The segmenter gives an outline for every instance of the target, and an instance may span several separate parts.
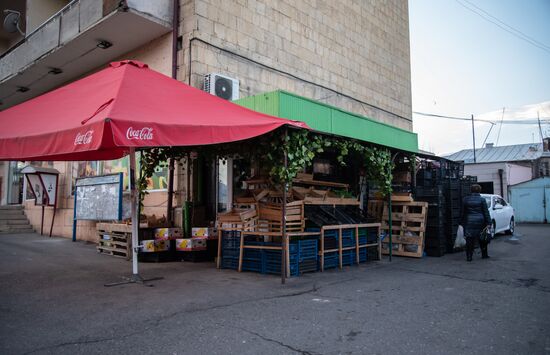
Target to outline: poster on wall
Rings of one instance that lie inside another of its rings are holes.
[[[44,190],[42,186],[42,184],[38,175],[36,174],[27,174],[27,175],[29,186],[34,194],[35,200],[35,204],[38,205],[44,205],[45,203],[44,194]]]
[[[129,179],[128,175],[129,165],[129,159],[126,157],[121,159],[106,161],[102,162],[102,174],[110,174],[123,173],[123,190],[129,190]]]
[[[155,167],[153,175],[147,179],[147,190],[160,190],[167,189],[168,184],[167,180],[168,172],[168,166],[167,162],[160,162],[158,166]]]
[[[79,162],[73,162],[72,167],[72,189],[71,194],[74,195],[75,188],[76,178],[94,176],[98,175],[98,161],[81,161]]]
[[[41,176],[43,184],[45,189],[45,193],[48,198],[48,202],[49,206],[56,205],[57,187],[57,175],[53,174],[49,174],[43,173],[39,176]]]

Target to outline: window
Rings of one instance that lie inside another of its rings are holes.
[[[129,177],[128,173],[129,169],[129,157],[125,157],[116,160],[104,161],[92,161],[74,162],[72,169],[72,195],[74,195],[74,187],[76,178],[110,174],[123,173],[123,186],[124,190],[129,190]],[[168,181],[168,166],[167,162],[161,162],[155,169],[155,171],[152,177],[148,179],[147,190],[153,191],[156,190],[163,190],[167,189]],[[137,167],[138,175],[140,170],[139,163],[139,153],[136,158],[137,162]]]
[[[99,170],[99,161],[82,161],[80,162],[73,162],[72,167],[72,184],[71,195],[74,195],[76,178],[94,176],[100,175]]]

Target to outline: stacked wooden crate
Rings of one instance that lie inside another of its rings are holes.
[[[396,202],[392,204],[392,220],[390,226],[389,219],[388,205],[384,207],[382,222],[382,230],[386,232],[386,237],[382,243],[382,252],[389,255],[389,235],[390,228],[392,232],[392,255],[416,257],[422,257],[423,253],[427,214],[428,210],[428,202]]]

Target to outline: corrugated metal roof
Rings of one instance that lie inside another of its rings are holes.
[[[543,148],[542,143],[534,143],[532,144],[525,144],[505,146],[484,148],[476,149],[476,162],[479,163],[504,162],[516,161],[535,160],[543,155]],[[445,158],[455,161],[463,161],[466,163],[473,163],[474,161],[473,149],[465,149],[447,156]]]

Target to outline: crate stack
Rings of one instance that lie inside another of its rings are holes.
[[[452,253],[454,249],[454,244],[458,227],[460,223],[460,219],[462,203],[461,188],[461,181],[457,179],[446,179],[443,183],[446,201],[447,201],[445,213],[447,222],[445,226],[446,228],[446,253]]]
[[[430,256],[442,256],[446,253],[452,253],[454,250],[454,243],[460,219],[463,198],[469,194],[471,185],[477,181],[476,177],[468,176],[463,176],[463,165],[454,165],[450,167],[442,167],[439,171],[433,170],[421,171],[418,175],[415,197],[415,201],[424,201],[429,203],[427,229],[426,233],[425,248],[426,254]]]
[[[416,188],[416,201],[421,201],[428,202],[428,212],[425,239],[425,251],[427,255],[440,257],[444,255],[446,251],[447,239],[446,227],[447,221],[447,205],[443,187],[442,185],[428,187],[420,186]]]
[[[308,272],[314,272],[318,270],[317,258],[318,250],[318,241],[315,239],[307,239],[303,240],[292,240],[289,244],[290,276],[296,276]],[[281,274],[281,250],[244,248],[242,270],[256,272],[264,274]],[[238,269],[240,246],[240,231],[223,231],[222,245],[221,268]],[[246,246],[280,246],[280,243],[273,243],[258,241],[246,241]]]

